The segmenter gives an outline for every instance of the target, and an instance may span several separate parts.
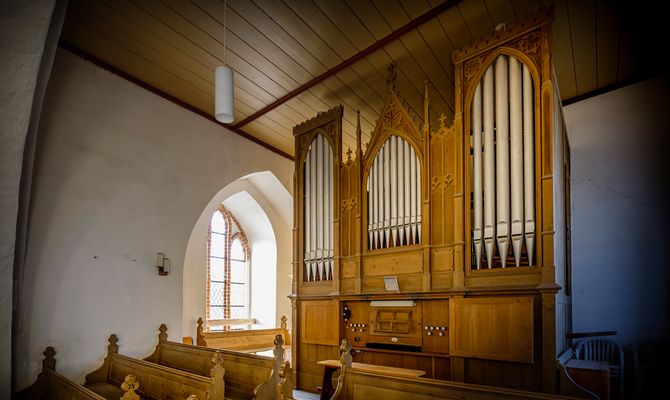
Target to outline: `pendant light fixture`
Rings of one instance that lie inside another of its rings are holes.
[[[223,40],[224,53],[222,66],[217,66],[215,70],[215,117],[219,122],[226,123],[231,123],[234,119],[234,113],[233,106],[234,102],[233,93],[233,71],[230,67],[226,65],[226,32],[227,2],[224,0],[224,18],[223,25],[224,29]]]

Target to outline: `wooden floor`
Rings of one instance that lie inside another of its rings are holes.
[[[293,395],[295,400],[317,400],[320,398],[319,394],[303,391],[298,390],[294,390]]]

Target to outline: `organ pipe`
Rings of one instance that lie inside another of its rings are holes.
[[[334,243],[333,220],[333,200],[334,196],[333,187],[333,156],[332,151],[329,150],[329,147],[324,146],[327,155],[326,159],[327,171],[326,177],[328,184],[328,193],[326,205],[328,211],[327,215],[328,217],[326,227],[329,239],[327,243],[327,260],[329,268],[328,271],[329,273],[327,279],[333,279],[334,259]]]
[[[416,167],[413,171],[414,175],[415,175],[416,185],[415,193],[417,198],[417,204],[415,212],[416,214],[416,221],[415,225],[416,237],[416,243],[421,243],[421,228],[420,230],[421,222],[421,211],[422,203],[421,186],[420,165],[417,158],[416,160]]]
[[[476,259],[476,268],[479,269],[481,265],[482,239],[483,230],[482,199],[482,133],[481,82],[476,88],[473,100],[472,112],[473,118],[473,178],[474,182],[473,187],[473,211],[474,215],[473,232],[473,241]]]
[[[523,237],[523,146],[522,137],[522,83],[520,62],[516,59],[509,57],[510,97],[510,150],[511,184],[511,237],[515,263],[518,268],[520,264]]]
[[[317,227],[322,227],[321,229],[317,229],[317,251],[316,258],[317,256],[318,280],[322,280],[323,270],[324,268],[323,263],[324,225],[325,222],[323,217],[324,207],[324,188],[323,175],[324,175],[323,156],[322,135],[317,135],[317,163],[320,167],[317,171],[317,190],[316,194],[317,208]]]
[[[312,158],[312,168],[313,168],[311,176],[312,182],[312,192],[310,193],[310,197],[312,204],[311,208],[312,214],[312,222],[313,226],[311,238],[312,243],[310,256],[311,258],[311,274],[312,280],[316,280],[317,266],[317,230],[319,227],[317,224],[317,200],[316,196],[317,186],[317,174],[318,170],[317,161],[317,148],[318,142],[314,139],[312,148],[310,150],[310,155]]]
[[[416,231],[415,227],[417,223],[417,208],[418,198],[416,190],[417,184],[416,173],[415,175],[414,171],[417,167],[417,163],[416,159],[414,155],[414,149],[410,147],[410,185],[411,207],[410,226],[411,244],[417,243]]]
[[[411,233],[410,229],[411,217],[411,192],[408,190],[403,190],[404,200],[404,219],[403,224],[404,228],[405,242],[406,245],[411,243],[410,237]],[[405,188],[410,184],[411,164],[411,152],[410,154],[411,146],[405,140],[402,141],[404,152],[404,183],[402,187]]]
[[[486,72],[483,79],[484,91],[484,99],[483,103],[484,117],[484,220],[484,241],[488,268],[491,268],[493,262],[495,238],[495,176],[494,153],[494,144],[493,77],[493,69],[489,68]]]
[[[309,153],[305,159],[305,195],[306,193],[305,202],[305,237],[304,241],[305,245],[305,273],[307,282],[311,280],[311,266],[308,260],[311,260],[311,236],[312,232],[311,228],[312,224],[311,215],[311,203],[310,199],[311,191],[311,179],[312,167],[310,154]]]
[[[390,203],[391,207],[390,212],[391,240],[391,245],[394,246],[397,242],[398,230],[397,219],[398,211],[397,190],[398,192],[397,183],[398,172],[397,169],[397,159],[396,152],[397,154],[396,136],[390,136],[389,149],[390,153],[388,159],[390,168],[390,194],[391,192]]]
[[[497,242],[501,263],[504,269],[506,262],[506,258],[509,242],[509,216],[510,212],[509,195],[509,129],[508,122],[509,118],[508,99],[508,79],[507,56],[501,56],[496,59],[495,66],[495,84],[496,162],[496,179],[497,183],[496,188]]]
[[[533,89],[532,78],[527,66],[523,65],[523,108],[524,112],[523,123],[524,157],[523,155],[524,171],[524,207],[525,225],[524,229],[529,265],[533,265],[534,255],[535,229],[535,218],[534,173],[534,155],[533,102]]]

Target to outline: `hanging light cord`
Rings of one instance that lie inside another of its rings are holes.
[[[226,65],[226,54],[227,50],[226,43],[227,20],[227,0],[224,0],[224,24],[223,43],[224,51],[223,60],[223,64]]]

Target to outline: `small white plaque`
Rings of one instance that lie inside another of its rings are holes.
[[[386,276],[388,277],[384,277],[384,281],[386,290],[388,292],[400,292],[398,283],[397,278],[396,276]]]

